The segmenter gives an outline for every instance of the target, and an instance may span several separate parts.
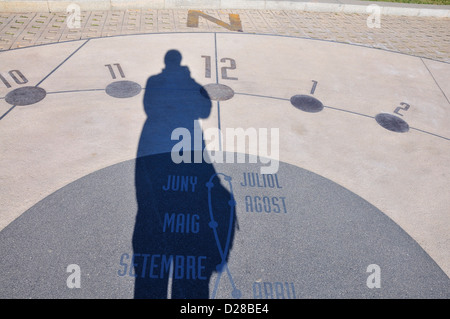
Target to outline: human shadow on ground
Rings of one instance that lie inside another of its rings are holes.
[[[135,286],[134,298],[171,298],[175,299],[190,298],[211,298],[210,283],[212,273],[226,270],[226,261],[234,238],[235,220],[232,193],[227,189],[228,181],[227,177],[216,172],[214,166],[203,159],[199,162],[205,143],[202,137],[200,125],[195,120],[209,118],[211,111],[212,103],[205,92],[201,93],[202,86],[192,78],[188,67],[181,65],[182,54],[174,49],[165,54],[165,67],[161,73],[150,77],[146,85],[144,99],[144,109],[147,116],[140,138],[135,169],[136,196],[138,207],[132,242],[134,253]],[[191,145],[190,151],[187,147],[173,151],[175,146],[182,141]],[[186,156],[187,153],[192,160],[179,163],[180,155]]]

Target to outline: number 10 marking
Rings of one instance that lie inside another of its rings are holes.
[[[18,70],[12,70],[8,72],[9,76],[18,84],[24,84],[28,82],[28,81],[22,73]],[[7,88],[11,88],[11,85],[4,76],[0,73],[0,79]]]

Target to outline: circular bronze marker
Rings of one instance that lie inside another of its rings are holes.
[[[229,87],[225,85],[212,83],[213,84],[208,84],[204,86],[200,89],[201,94],[205,97],[211,100],[218,101],[223,101],[231,99],[234,95],[234,90]]]
[[[403,133],[409,131],[409,124],[399,117],[391,114],[385,113],[381,113],[377,115],[376,115],[375,119],[379,125],[388,130],[395,132]]]
[[[5,98],[6,102],[12,105],[21,106],[27,105],[34,104],[40,101],[45,98],[46,94],[45,90],[39,87],[28,86],[26,87],[22,87],[14,90],[8,93]]]
[[[129,98],[139,94],[142,88],[141,87],[138,83],[130,81],[119,81],[111,83],[107,86],[105,90],[107,94],[113,97],[118,98]]]
[[[319,100],[311,96],[305,95],[295,95],[291,97],[290,101],[293,106],[303,111],[307,112],[314,113],[322,111],[324,106],[323,105]]]

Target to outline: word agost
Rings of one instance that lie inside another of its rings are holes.
[[[286,201],[286,197],[282,196],[254,195],[255,196],[246,195],[244,198],[246,212],[254,213],[287,213]],[[240,186],[248,188],[278,189],[282,189],[279,179],[277,174],[260,174],[253,172],[243,172],[243,179],[240,184]]]

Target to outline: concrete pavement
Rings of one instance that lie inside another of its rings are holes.
[[[331,298],[449,298],[449,172],[450,110],[448,18],[381,15],[381,28],[371,27],[366,13],[307,12],[299,10],[243,10],[207,9],[191,12],[187,9],[139,9],[107,11],[81,11],[80,27],[69,27],[69,13],[0,13],[0,67],[0,177],[2,181],[0,248],[1,298]],[[189,133],[194,140],[185,149],[207,149],[250,154],[258,161],[233,162],[213,151],[214,162],[176,164],[174,132]],[[244,147],[229,149],[227,129],[232,132],[243,127],[252,137]],[[261,168],[274,165],[278,170],[262,176]],[[252,138],[262,142],[251,145]],[[77,273],[82,283],[77,287]]]

